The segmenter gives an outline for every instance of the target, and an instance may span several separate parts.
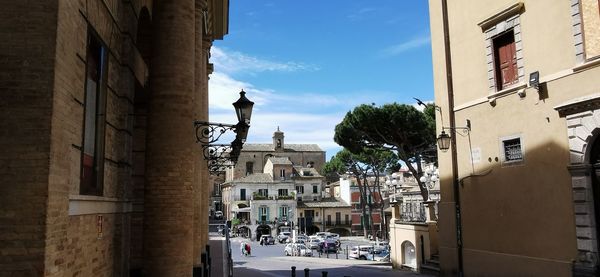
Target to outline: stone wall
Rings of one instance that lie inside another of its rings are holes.
[[[41,276],[44,270],[43,261],[45,244],[48,194],[48,181],[50,153],[50,142],[54,68],[56,45],[55,37],[58,8],[58,1],[43,1],[34,5],[18,2],[4,6],[0,10],[0,36],[5,39],[0,40],[0,89],[2,96],[0,103],[0,160],[0,227],[0,276]]]

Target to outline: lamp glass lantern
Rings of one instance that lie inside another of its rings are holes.
[[[439,135],[437,139],[437,143],[439,148],[442,152],[445,152],[450,148],[451,138],[445,131],[442,131],[440,135]]]
[[[252,114],[252,110],[254,103],[247,98],[245,96],[246,92],[242,90],[240,93],[240,97],[237,101],[233,103],[236,113],[239,122],[248,125],[250,124],[251,114]]]

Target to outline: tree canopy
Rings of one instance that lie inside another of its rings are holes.
[[[421,158],[431,162],[437,160],[435,148],[435,105],[428,105],[423,112],[410,105],[393,103],[380,106],[362,104],[352,111],[348,112],[342,122],[336,125],[334,141],[355,155],[372,155],[369,150],[381,148],[391,150],[396,154],[398,159],[403,161],[417,180],[424,200],[428,200],[428,192],[426,186],[419,181],[419,177],[422,173],[420,166]],[[413,164],[416,160],[416,169]]]

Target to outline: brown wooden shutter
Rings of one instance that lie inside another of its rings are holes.
[[[518,80],[518,74],[516,52],[516,47],[514,39],[514,35],[512,31],[510,31],[494,39],[494,44],[496,67],[496,78],[497,90],[501,90],[507,86],[516,83]]]

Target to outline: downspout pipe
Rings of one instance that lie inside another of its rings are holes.
[[[453,194],[455,203],[456,237],[457,248],[458,270],[458,276],[460,277],[464,276],[463,263],[462,234],[462,221],[461,216],[460,193],[458,175],[456,136],[455,131],[451,136],[451,148],[452,170]],[[450,39],[449,28],[448,15],[447,0],[441,0],[442,8],[443,31],[444,37],[445,63],[447,87],[448,106],[450,130],[455,130],[456,126],[454,108],[454,102],[453,81]]]

